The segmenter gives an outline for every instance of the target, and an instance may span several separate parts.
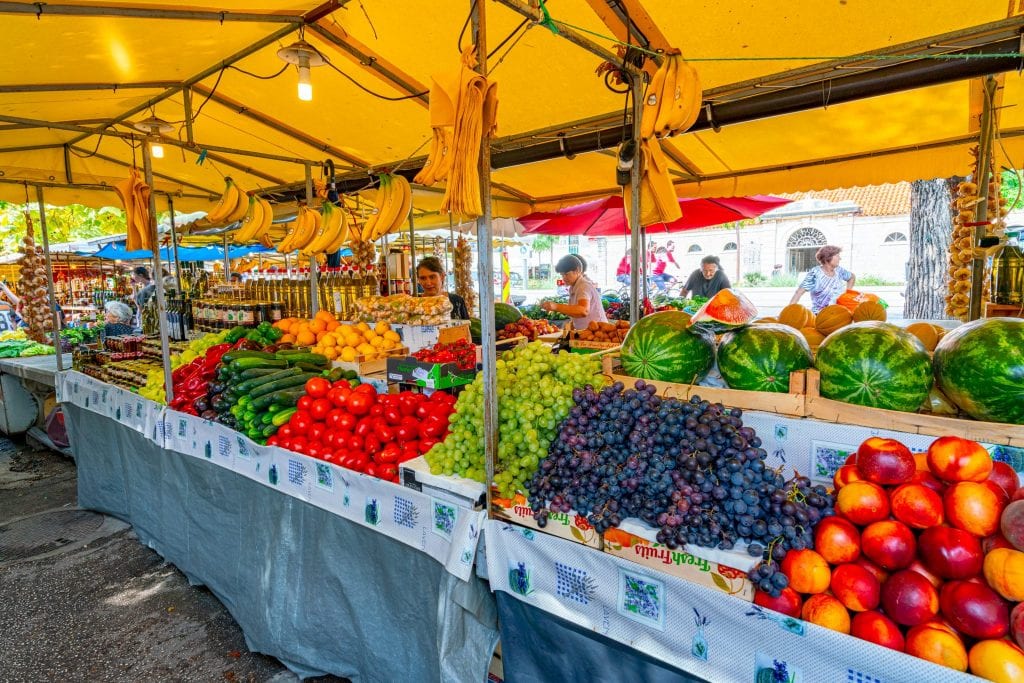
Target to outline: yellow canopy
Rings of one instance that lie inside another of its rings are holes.
[[[171,195],[180,210],[208,209],[229,174],[244,188],[272,191],[304,181],[304,162],[336,161],[339,175],[355,183],[374,170],[415,167],[424,157],[430,133],[426,94],[432,75],[452,71],[471,35],[470,0],[395,1],[231,0],[185,6],[152,0],[69,1],[63,4],[0,3],[0,199],[24,201],[24,183],[43,184],[49,203],[117,204],[115,194],[105,190],[141,161],[138,142],[145,135],[130,125],[154,114],[174,127],[164,135],[165,157],[154,160],[155,190]],[[891,66],[897,53],[913,64],[923,53],[941,53],[1013,38],[1024,25],[1017,3],[995,0],[895,3],[890,1],[757,3],[679,2],[672,0],[621,0],[654,49],[677,46],[698,70],[711,109],[810,84],[821,89],[821,105],[792,113],[699,130],[669,139],[666,145],[680,196],[715,196],[801,191],[968,173],[979,111],[977,77],[836,104],[829,101],[832,80]],[[494,170],[494,215],[515,216],[616,192],[614,149],[571,155],[575,138],[622,124],[626,97],[609,89],[595,72],[601,58],[523,16],[534,11],[525,0],[500,0],[485,4],[489,65],[499,95],[497,155],[567,139],[566,155]],[[602,36],[624,37],[621,21],[603,0],[548,0],[546,7],[558,28],[614,52],[616,45]],[[1004,77],[999,164],[1024,164],[1021,75],[1013,71]],[[278,58],[277,51],[301,37],[331,62],[312,68],[313,101],[296,98],[297,69]],[[441,187],[415,189],[416,227],[448,226],[448,217],[438,214]]]

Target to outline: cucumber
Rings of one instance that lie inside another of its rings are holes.
[[[252,406],[256,410],[261,410],[273,405],[277,405],[283,407],[290,407],[295,405],[300,397],[304,395],[305,391],[303,387],[288,387],[254,399]]]
[[[320,367],[325,366],[328,362],[327,357],[316,353],[305,353],[301,354],[289,354],[280,358],[286,359],[288,363],[293,365],[299,363],[308,363]]]
[[[286,408],[274,414],[271,421],[274,426],[281,426],[288,422],[292,415],[298,410],[295,408]]]
[[[311,347],[295,347],[297,348],[280,349],[274,353],[278,358],[293,355],[300,355],[309,353]]]
[[[250,391],[248,395],[253,401],[251,405],[256,406],[255,399],[273,393],[278,390],[296,387],[301,387],[309,378],[316,376],[312,374],[299,374],[263,384]],[[263,407],[270,404],[268,401]]]
[[[262,429],[261,436],[265,438],[274,435],[278,431],[279,425],[271,424],[266,426]]]
[[[271,360],[275,359],[275,354],[260,351],[242,350],[233,350],[225,353],[221,360],[223,363],[228,364],[238,359],[247,358],[261,358],[265,360]]]
[[[288,366],[288,361],[281,359],[267,359],[251,357],[237,359],[231,362],[231,370],[244,370],[260,368],[284,368]]]
[[[259,417],[258,422],[263,425],[270,424],[274,416],[274,412],[269,412],[269,408],[267,413],[265,412]]]
[[[252,368],[254,369],[245,370],[239,373],[238,377],[242,381],[268,375],[280,370],[277,368]]]
[[[325,373],[324,369],[320,366],[312,363],[304,362],[297,362],[299,363],[294,363],[293,367],[297,368],[305,372],[310,372],[320,374]]]
[[[252,400],[250,396],[246,395],[242,395],[239,399],[236,404],[240,407],[244,409],[250,404]]]
[[[235,387],[236,392],[243,395],[264,384],[295,375],[299,374],[301,370],[294,368],[278,369],[275,372],[245,381]]]

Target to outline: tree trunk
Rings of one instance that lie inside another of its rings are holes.
[[[943,319],[947,317],[945,310],[945,296],[947,289],[947,274],[952,225],[952,218],[949,205],[952,196],[946,179],[916,181],[912,183],[909,246],[909,256],[904,317],[910,319]]]

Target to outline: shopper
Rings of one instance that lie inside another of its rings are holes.
[[[430,256],[422,259],[418,264],[416,269],[417,281],[420,288],[425,296],[439,296],[445,294],[446,275],[443,264],[437,257]],[[452,306],[451,318],[458,320],[468,320],[470,316],[464,299],[457,294],[447,293],[448,298]]]
[[[108,301],[104,307],[105,314],[104,317],[105,323],[103,331],[104,336],[112,336],[129,335],[135,332],[132,325],[133,311],[127,304],[117,301]]]
[[[790,304],[796,304],[805,292],[810,292],[811,296],[812,312],[816,314],[829,305],[835,304],[838,298],[848,289],[853,287],[856,279],[854,274],[839,266],[841,248],[833,245],[827,245],[820,248],[815,255],[819,265],[811,269],[800,284],[792,298]]]
[[[664,291],[676,280],[666,271],[669,259],[666,247],[660,247],[656,249],[654,265],[652,271],[651,280],[655,285],[659,291]]]
[[[569,300],[567,304],[545,301],[540,305],[544,310],[558,312],[571,317],[574,329],[584,329],[592,322],[607,322],[600,295],[595,284],[585,276],[585,262],[578,256],[569,253],[556,263],[556,270],[569,286]]]
[[[155,293],[155,285],[152,281],[148,270],[144,266],[139,266],[133,269],[132,279],[138,288],[134,296],[134,300],[137,308],[140,312],[148,301]]]
[[[701,258],[701,267],[691,273],[681,291],[681,297],[698,296],[710,298],[720,291],[731,287],[731,283],[720,266],[720,259],[714,255],[709,255]]]
[[[616,275],[616,280],[621,284],[625,286],[630,286],[631,268],[630,253],[628,249],[618,264]]]
[[[0,291],[13,308],[10,317],[13,324],[18,327],[25,327],[26,325],[23,316],[23,308],[21,298],[12,291],[5,282],[0,282]],[[63,329],[66,325],[66,316],[60,304],[56,302],[55,307],[58,314],[60,328]]]

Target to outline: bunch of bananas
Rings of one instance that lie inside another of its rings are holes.
[[[666,54],[661,65],[655,73],[646,90],[641,121],[641,138],[646,139],[655,136],[660,138],[687,131],[694,123],[700,113],[702,102],[702,89],[700,79],[695,69],[684,60],[678,50],[673,50],[671,54]]]
[[[233,237],[234,241],[239,244],[247,244],[258,242],[267,247],[273,247],[269,234],[273,216],[273,209],[268,201],[260,197],[250,196],[248,200],[248,211],[242,219],[240,228],[236,231]]]
[[[401,230],[412,208],[412,193],[409,181],[402,176],[394,174],[380,174],[379,179],[380,183],[375,202],[376,212],[366,222],[362,228],[361,232],[353,235],[353,239],[365,242],[371,242],[383,236]]]
[[[120,199],[125,209],[126,219],[126,235],[127,241],[126,248],[131,251],[144,249],[153,250],[153,237],[150,225],[150,212],[149,201],[151,189],[146,183],[136,168],[132,168],[127,179],[115,184],[114,188]]]
[[[205,227],[215,227],[227,225],[240,221],[249,213],[249,204],[247,193],[236,184],[230,177],[225,177],[225,189],[217,204],[207,215],[204,219],[200,219],[196,224]]]
[[[346,211],[330,202],[324,202],[321,209],[322,213],[319,220],[317,229],[310,242],[299,249],[304,256],[317,256],[337,252],[348,239],[350,230],[350,225]]]

